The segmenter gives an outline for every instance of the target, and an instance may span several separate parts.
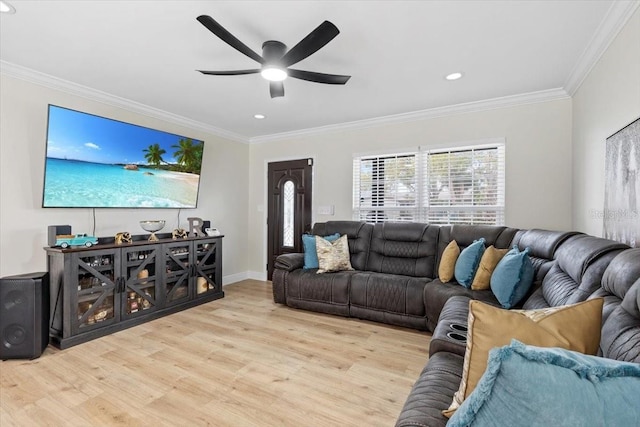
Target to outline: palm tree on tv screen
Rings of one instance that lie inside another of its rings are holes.
[[[185,139],[180,139],[178,144],[175,144],[170,147],[177,149],[176,150],[173,155],[181,167],[182,171],[199,174],[202,156],[203,144],[199,143],[194,144],[190,138]]]
[[[147,148],[142,151],[146,154],[144,156],[148,163],[157,167],[162,163],[167,163],[162,157],[163,154],[166,154],[166,150],[162,149],[157,143],[151,145]]]

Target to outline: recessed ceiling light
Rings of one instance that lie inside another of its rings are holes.
[[[450,81],[456,80],[461,78],[464,75],[460,72],[457,72],[449,74],[444,78]]]
[[[12,14],[16,12],[15,8],[8,3],[4,1],[0,0],[0,13],[3,13]]]
[[[264,119],[266,116],[262,114],[255,114],[254,117],[256,119]]]

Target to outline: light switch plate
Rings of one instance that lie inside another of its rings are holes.
[[[334,205],[325,205],[323,206],[318,206],[318,208],[317,213],[320,215],[334,215]]]

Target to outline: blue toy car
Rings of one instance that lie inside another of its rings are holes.
[[[59,246],[63,248],[67,248],[71,246],[83,246],[90,247],[98,243],[98,238],[84,234],[77,234],[73,235],[56,235],[56,246]]]

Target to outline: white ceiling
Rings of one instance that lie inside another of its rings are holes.
[[[248,141],[273,135],[442,107],[541,91],[568,91],[582,76],[590,58],[598,55],[593,43],[603,43],[614,29],[610,18],[629,12],[631,2],[597,1],[147,1],[31,1],[9,0],[17,12],[11,15],[2,14],[0,24],[0,59],[5,70],[26,70],[99,91],[131,105],[201,124]],[[255,68],[257,64],[220,40],[195,20],[201,14],[210,15],[240,40],[260,54],[263,40],[276,39],[291,47],[326,19],[334,23],[342,33],[320,50],[293,68],[353,76],[345,86],[323,85],[289,78],[285,82],[285,98],[270,99],[268,85],[258,74],[239,76],[204,76],[195,69],[217,70]],[[464,78],[454,82],[445,81],[444,74],[462,70]],[[263,121],[252,118],[256,112],[268,116]]]

